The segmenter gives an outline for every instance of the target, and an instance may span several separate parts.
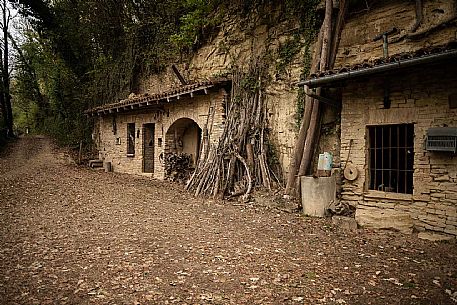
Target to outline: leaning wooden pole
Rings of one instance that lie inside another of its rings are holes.
[[[342,31],[344,27],[349,4],[349,1],[345,0],[340,0],[340,6],[338,14],[336,19],[335,26],[334,34],[332,38],[330,48],[330,52],[328,66],[329,69],[332,69],[334,66],[341,36]]]
[[[291,158],[285,191],[285,195],[295,195],[296,191],[295,187],[297,178],[298,169],[300,165],[302,159],[306,136],[310,121],[312,111],[313,101],[307,94],[305,97],[305,106],[297,140],[295,146],[294,153]],[[321,55],[322,44],[323,34],[323,27],[321,27],[315,47],[315,51],[313,53],[313,57],[311,65],[310,73],[314,73],[318,70],[319,66],[319,62]],[[307,88],[303,89],[307,91]]]
[[[303,154],[298,173],[298,177],[306,174],[310,166],[312,154],[312,150],[318,125],[319,108],[319,101],[314,98],[309,128],[307,134],[304,147]],[[332,18],[333,0],[326,0],[325,18],[322,27],[323,27],[323,31],[322,50],[320,60],[320,70],[325,70],[328,68],[328,64],[331,40],[332,24]],[[320,93],[318,91],[318,96]]]

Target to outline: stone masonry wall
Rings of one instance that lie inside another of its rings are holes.
[[[96,132],[94,135],[98,148],[101,159],[111,162],[113,171],[132,174],[141,174],[143,171],[143,124],[155,123],[155,131],[154,172],[153,177],[160,179],[164,179],[165,175],[163,165],[159,157],[165,151],[166,135],[167,131],[174,122],[181,118],[189,118],[196,122],[202,130],[206,126],[213,131],[210,136],[210,141],[215,144],[224,128],[223,113],[223,106],[226,96],[226,92],[222,89],[212,91],[207,95],[196,96],[193,98],[189,97],[183,97],[179,100],[171,102],[165,105],[162,110],[139,110],[117,113],[116,118],[117,133],[113,134],[113,115],[107,115],[98,117]],[[135,154],[132,158],[127,156],[127,123],[135,123],[136,133],[139,129],[139,137],[135,137]],[[120,138],[120,144],[116,144],[116,138]],[[159,138],[162,144],[159,148]],[[208,118],[208,113],[211,113],[209,121]],[[213,109],[214,115],[210,110]]]
[[[427,152],[424,145],[427,129],[431,127],[457,127],[457,109],[450,106],[449,100],[455,99],[457,92],[457,63],[421,68],[406,74],[390,78],[390,89],[391,109],[383,109],[384,79],[378,79],[355,81],[344,89],[341,119],[341,150],[340,155],[343,168],[349,162],[357,167],[360,176],[354,181],[343,180],[342,201],[357,207],[356,217],[367,217],[374,221],[390,221],[401,230],[405,222],[411,221],[415,229],[442,232],[457,236],[457,156],[450,153]],[[413,194],[400,194],[387,192],[368,190],[367,181],[367,125],[414,123],[414,155]]]

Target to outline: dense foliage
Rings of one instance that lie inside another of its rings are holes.
[[[16,124],[27,125],[37,132],[44,132],[53,136],[62,143],[70,144],[86,138],[88,134],[88,120],[83,117],[83,111],[88,108],[106,102],[111,102],[137,90],[138,79],[142,74],[158,71],[168,60],[176,55],[172,51],[170,36],[175,33],[179,25],[179,19],[185,12],[183,1],[160,1],[110,0],[88,1],[61,0],[57,1],[35,0],[31,1],[19,1],[21,14],[27,18],[22,27],[23,42],[20,47],[21,51],[14,88]]]
[[[42,132],[52,135],[62,143],[69,144],[88,138],[89,122],[82,114],[85,109],[104,103],[124,98],[131,92],[138,92],[140,77],[160,71],[172,60],[182,60],[198,47],[216,31],[224,16],[235,14],[245,16],[254,11],[271,23],[268,9],[276,5],[282,13],[278,18],[284,19],[293,16],[306,21],[297,34],[297,39],[289,42],[282,48],[280,70],[284,67],[303,45],[297,42],[307,27],[314,28],[313,20],[306,17],[310,10],[314,10],[317,0],[284,1],[268,0],[229,1],[225,0],[22,0],[8,0],[18,8],[22,17],[21,42],[18,46],[17,66],[13,90],[16,125],[22,128],[28,126],[35,132]]]

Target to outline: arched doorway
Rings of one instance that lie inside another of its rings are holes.
[[[198,159],[200,151],[201,139],[202,131],[196,122],[191,119],[187,118],[180,118],[173,123],[168,129],[166,133],[165,149],[165,153],[169,153],[184,154],[189,155],[191,160],[191,166],[194,167]]]

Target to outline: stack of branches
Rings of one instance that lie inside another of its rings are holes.
[[[231,98],[226,107],[226,120],[224,130],[217,143],[208,148],[208,152],[202,152],[196,170],[187,184],[187,189],[197,195],[231,197],[243,195],[243,199],[247,200],[254,187],[262,186],[270,190],[273,183],[279,182],[275,175],[268,165],[268,148],[267,107],[262,94],[262,86],[263,70],[257,65],[253,65],[246,74],[239,71],[233,73]]]
[[[187,154],[181,153],[166,153],[164,159],[166,178],[172,181],[178,181],[182,182],[186,181],[189,177],[191,172],[191,156]]]

